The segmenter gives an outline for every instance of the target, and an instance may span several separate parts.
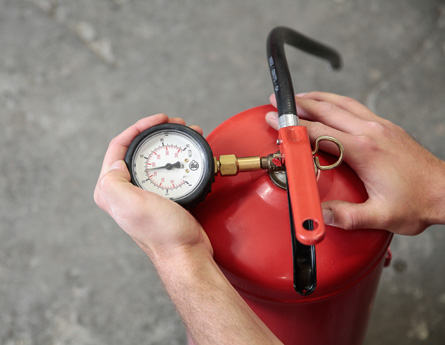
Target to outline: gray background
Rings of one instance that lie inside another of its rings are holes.
[[[355,97],[383,116],[399,124],[439,157],[445,158],[445,124],[443,117],[445,106],[445,3],[437,0],[325,0],[321,1],[261,0],[225,1],[186,0],[0,0],[0,144],[1,148],[0,211],[0,343],[5,345],[22,344],[184,344],[185,332],[149,261],[124,233],[94,204],[92,196],[103,155],[111,138],[143,116],[161,112],[185,118],[189,124],[200,124],[207,133],[227,118],[245,109],[267,103],[272,89],[265,56],[265,40],[270,29],[278,25],[286,25],[338,48],[343,53],[345,68],[339,73],[330,72],[320,61],[300,53],[288,54],[296,91],[325,90]],[[392,265],[384,271],[365,344],[443,344],[445,336],[444,226],[437,226],[414,238],[395,236],[392,246],[394,257]]]

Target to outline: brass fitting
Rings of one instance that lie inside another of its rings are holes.
[[[277,153],[269,154],[269,155],[265,157],[261,157],[261,165],[262,169],[268,170],[270,172],[279,171],[283,171],[285,170],[284,166],[281,161],[282,157],[279,151]]]
[[[215,163],[215,174],[219,173],[223,176],[230,176],[238,174],[238,172],[247,171],[253,171],[262,169],[261,162],[261,158],[257,156],[255,157],[244,157],[238,158],[233,154],[228,155],[221,155],[217,161],[214,157]]]
[[[232,155],[221,155],[219,159],[220,165],[220,169],[219,171],[222,176],[231,175],[235,175],[238,173],[237,158],[235,155],[231,154]]]
[[[279,151],[271,154],[265,157],[254,156],[252,157],[237,157],[233,154],[227,155],[221,155],[218,160],[214,156],[215,176],[219,173],[223,176],[232,176],[244,171],[254,171],[263,169],[268,171],[272,178],[273,174],[277,175],[286,170],[283,161],[283,157]],[[335,168],[342,162],[344,151],[342,144],[335,138],[328,136],[317,137],[315,144],[315,149],[312,153],[313,157],[318,151],[319,141],[330,141],[337,145],[339,152],[339,158],[334,164],[323,166],[320,163],[318,157],[314,157],[314,161],[315,173],[317,174],[319,170],[329,170]]]

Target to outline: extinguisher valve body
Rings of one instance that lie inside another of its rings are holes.
[[[278,171],[285,170],[284,166],[281,163],[281,155],[277,154],[271,154],[265,157],[254,156],[250,157],[238,157],[233,154],[228,155],[221,155],[218,160],[214,156],[215,168],[215,174],[219,174],[222,176],[231,176],[236,175],[240,172],[244,172],[260,170],[274,171]]]
[[[256,156],[246,157],[238,157],[234,154],[222,155],[218,158],[214,157],[215,176],[219,173],[222,176],[232,176],[236,175],[240,172],[246,172],[260,170],[266,170],[269,172],[273,172],[286,171],[285,166],[283,163],[283,155],[278,151],[277,153],[273,153],[263,157]],[[343,159],[344,149],[341,143],[338,139],[328,136],[321,136],[316,139],[315,144],[315,149],[311,152],[314,159],[315,176],[318,172],[318,170],[330,170],[340,165]],[[316,155],[319,149],[319,143],[322,141],[329,141],[333,143],[337,146],[339,152],[339,156],[336,162],[330,165],[325,166],[321,165],[317,156]],[[281,145],[281,142],[276,143]]]

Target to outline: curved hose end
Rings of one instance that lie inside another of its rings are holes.
[[[335,70],[340,70],[343,66],[343,62],[341,56],[341,55],[336,52],[330,57],[329,58],[329,63],[332,69]]]

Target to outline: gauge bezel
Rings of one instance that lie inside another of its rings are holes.
[[[130,173],[131,177],[131,182],[142,189],[135,178],[133,170],[134,168],[133,162],[135,153],[138,152],[140,145],[144,144],[147,139],[156,134],[163,131],[177,133],[181,135],[186,136],[195,141],[197,145],[202,152],[205,160],[204,171],[200,183],[193,191],[182,198],[171,200],[188,209],[192,208],[202,201],[209,192],[214,181],[214,164],[213,153],[207,141],[196,131],[184,125],[170,123],[166,123],[151,127],[141,133],[133,140],[129,146],[125,156],[125,162]]]

